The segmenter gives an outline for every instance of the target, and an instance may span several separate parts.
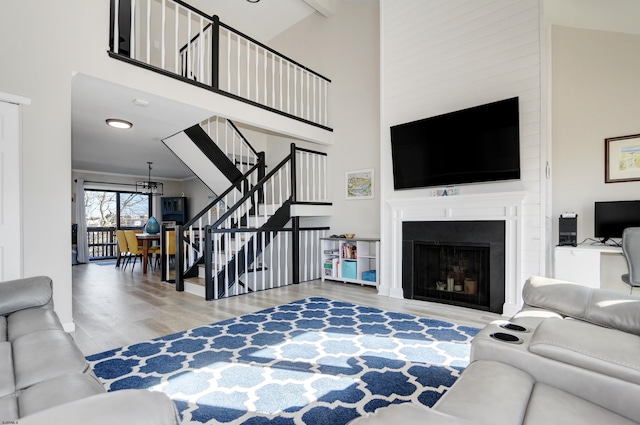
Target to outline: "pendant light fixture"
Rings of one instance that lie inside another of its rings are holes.
[[[148,166],[148,181],[140,181],[136,182],[136,192],[139,193],[146,194],[154,196],[159,196],[163,195],[163,183],[159,182],[151,181],[150,175],[152,167],[153,162],[147,162]]]

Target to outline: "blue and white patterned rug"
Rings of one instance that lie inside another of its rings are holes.
[[[471,338],[479,331],[475,328],[321,298],[313,297],[251,314],[87,357],[95,372],[109,391],[131,388],[143,388],[165,392],[175,401],[185,424],[249,424],[253,425],[344,424],[356,417],[392,403],[417,402],[430,406],[451,386],[468,363]]]

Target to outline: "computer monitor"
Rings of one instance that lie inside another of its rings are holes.
[[[625,228],[630,227],[640,227],[640,201],[635,200],[633,201],[619,201],[595,202],[594,215],[594,236],[604,241],[613,238],[621,238]]]

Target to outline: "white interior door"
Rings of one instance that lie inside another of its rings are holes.
[[[20,105],[14,100],[20,100],[17,96],[6,95],[0,92],[0,281],[15,279],[23,277],[22,211],[21,144],[20,132],[21,128]],[[22,100],[18,103],[29,103]]]

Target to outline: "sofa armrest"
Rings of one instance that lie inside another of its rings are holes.
[[[526,305],[553,311],[562,315],[589,322],[598,325],[620,330],[624,332],[640,335],[640,297],[597,288],[591,288],[575,283],[554,279],[536,276],[528,279],[523,288],[523,300]]]
[[[406,402],[408,403],[395,404],[380,408],[373,412],[355,419],[348,424],[351,425],[374,425],[395,424],[402,423],[402,425],[422,425],[426,424],[433,425],[472,425],[476,422],[471,422],[465,419],[440,412],[431,408],[416,403]]]
[[[64,404],[30,415],[20,418],[19,425],[75,424],[94,425],[132,424],[139,425],[180,425],[180,420],[174,403],[166,394],[159,392],[152,392],[144,390],[123,390],[114,392],[97,395]]]
[[[52,281],[49,277],[43,276],[38,276],[26,278],[0,282],[0,316],[8,315],[14,312],[30,308],[39,307],[53,308],[53,300]]]

